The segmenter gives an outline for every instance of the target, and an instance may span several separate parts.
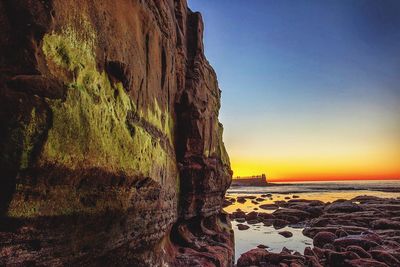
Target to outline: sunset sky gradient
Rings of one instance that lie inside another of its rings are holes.
[[[224,125],[224,141],[231,159],[234,176],[243,176],[265,173],[270,180],[393,179],[400,179],[400,1],[390,0],[375,1],[371,0],[295,0],[251,0],[189,0],[189,8],[202,13],[205,24],[205,53],[217,73],[222,94],[222,104],[220,119]]]

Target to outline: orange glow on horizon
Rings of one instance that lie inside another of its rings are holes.
[[[232,158],[231,161],[234,177],[240,177],[266,174],[268,182],[289,182],[312,181],[335,181],[358,180],[400,180],[400,165],[395,157],[390,160],[386,159],[381,161],[374,159],[373,157],[369,158],[365,157],[363,161],[352,160],[348,157],[329,158],[314,159],[312,158],[276,160],[278,159],[267,159],[263,160],[255,159],[240,159]]]

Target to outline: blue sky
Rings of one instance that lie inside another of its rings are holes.
[[[259,172],[269,173],[273,178],[305,177],[309,175],[344,176],[358,175],[356,170],[363,171],[368,164],[369,175],[392,176],[400,172],[400,148],[400,1],[326,0],[278,0],[189,0],[189,6],[192,10],[201,12],[205,23],[205,34],[204,39],[206,56],[216,71],[222,93],[222,104],[220,119],[225,127],[224,139],[231,158],[234,172],[239,175],[255,174]],[[335,162],[341,157],[344,162]]]

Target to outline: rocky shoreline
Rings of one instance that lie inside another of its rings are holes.
[[[272,204],[259,204],[266,200],[270,200],[274,197],[270,194],[257,195],[246,195],[235,197],[227,197],[224,206],[228,207],[236,202],[242,203],[251,202],[255,207],[253,211],[247,212],[239,209],[229,214],[230,218],[238,223],[237,227],[243,231],[247,230],[251,224],[261,223],[265,226],[272,226],[278,230],[286,226],[304,226],[303,235],[313,239],[313,246],[306,247],[302,253],[284,248],[280,253],[271,252],[266,250],[268,244],[261,244],[257,247],[241,255],[237,262],[237,267],[250,266],[310,266],[314,267],[325,266],[347,266],[351,267],[372,266],[400,266],[400,198],[382,198],[374,196],[359,196],[349,200],[341,199],[331,202],[324,202],[317,200],[307,200],[294,195],[283,200],[277,200]],[[278,233],[286,237],[291,237],[291,231],[281,231]]]

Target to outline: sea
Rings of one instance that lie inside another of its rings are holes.
[[[383,198],[400,198],[400,180],[388,180],[380,181],[376,180],[366,181],[359,181],[312,182],[280,183],[274,183],[264,187],[240,186],[230,187],[225,195],[231,198],[235,198],[246,195],[253,195],[259,197],[263,194],[272,194],[271,198],[267,198],[262,202],[257,205],[248,200],[244,203],[235,203],[223,209],[230,214],[238,209],[247,212],[257,210],[257,206],[261,204],[271,204],[279,200],[288,200],[295,196],[295,198],[315,200],[320,200],[324,202],[331,202],[340,199],[346,199],[348,200],[361,195],[375,196]],[[241,254],[254,248],[261,244],[268,246],[267,251],[279,252],[284,248],[303,253],[306,247],[312,247],[312,240],[301,233],[305,225],[300,225],[288,226],[278,230],[271,226],[264,226],[263,223],[253,224],[242,223],[251,227],[247,230],[238,230],[237,221],[232,221],[235,237],[235,257],[237,261]],[[293,236],[289,238],[282,237],[278,232],[286,230],[292,232]],[[273,212],[273,210],[264,210],[261,212]]]

